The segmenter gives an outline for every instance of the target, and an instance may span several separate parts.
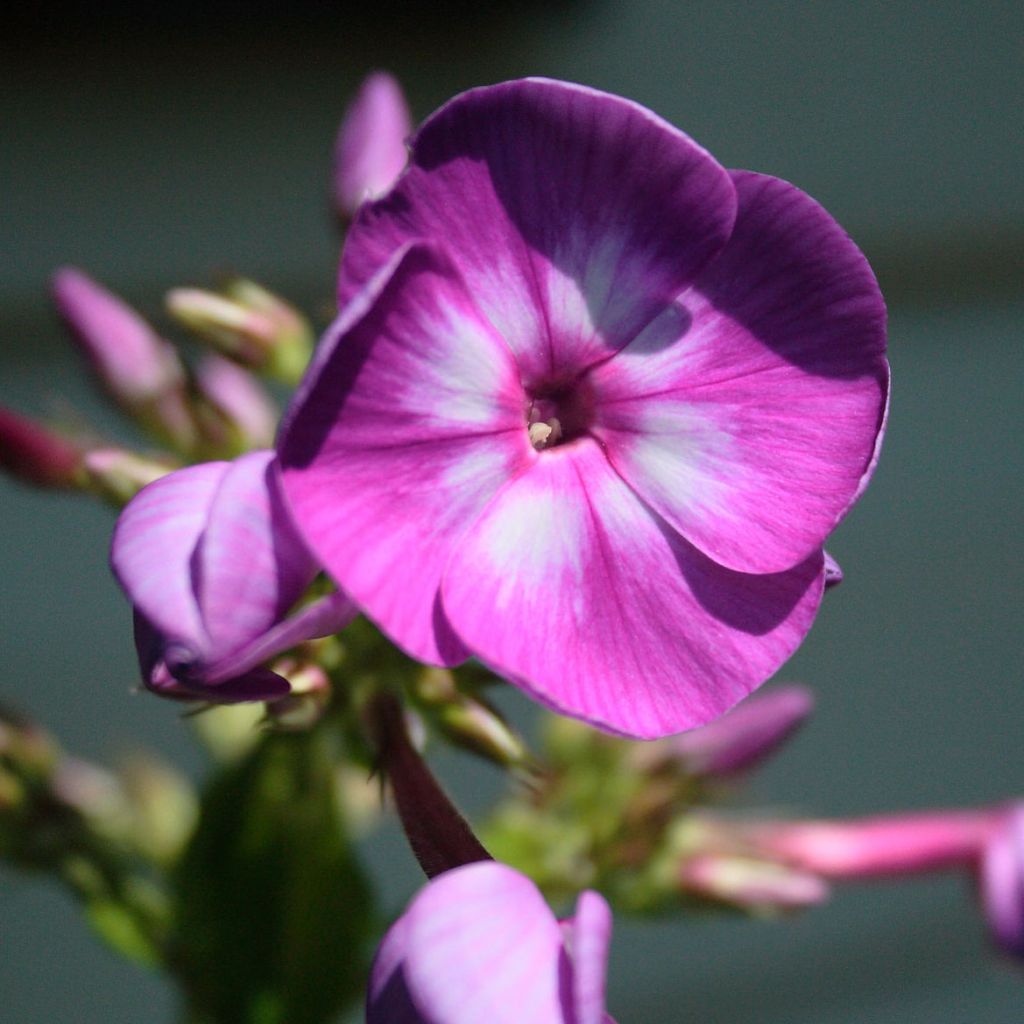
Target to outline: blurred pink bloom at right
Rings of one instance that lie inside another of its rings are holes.
[[[344,219],[352,218],[365,200],[378,198],[388,191],[406,165],[408,154],[405,142],[412,130],[411,116],[402,90],[395,78],[384,72],[375,72],[367,77],[345,115],[338,134],[334,155],[333,196],[336,212]]]
[[[1004,950],[1014,956],[1024,959],[1024,801],[1013,806],[1001,821],[985,846],[980,865],[980,893],[983,910],[993,937]]]

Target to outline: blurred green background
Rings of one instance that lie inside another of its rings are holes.
[[[0,94],[0,315],[0,400],[22,411],[106,421],[47,307],[46,280],[55,265],[78,263],[158,319],[162,290],[236,268],[320,310],[330,303],[337,255],[326,202],[330,150],[339,115],[366,70],[385,66],[403,79],[418,117],[463,88],[530,73],[572,79],[635,98],[688,131],[726,164],[785,176],[822,201],[869,254],[890,302],[894,392],[890,432],[875,482],[830,546],[848,573],[805,645],[779,675],[815,686],[821,707],[811,727],[758,778],[751,797],[811,814],[834,815],[984,802],[1024,793],[1019,599],[1022,585],[1024,233],[1024,8],[1018,3],[825,3],[703,4],[650,0],[487,5],[380,2],[363,7],[295,2],[225,11],[191,2],[125,15],[46,4],[20,12],[0,43],[4,88]],[[1021,1019],[1024,972],[991,956],[965,879],[953,877],[841,890],[831,905],[790,922],[617,923],[609,1005],[620,1021],[809,1024],[1014,1022]],[[0,480],[2,698],[45,722],[76,752],[103,759],[145,743],[194,771],[201,761],[174,707],[131,692],[136,680],[127,609],[104,568],[111,516],[88,502],[42,495]],[[174,997],[159,979],[122,963],[95,943],[68,900],[45,884],[0,873],[0,1019],[14,1023],[172,1021]],[[377,844],[382,890],[395,907],[421,882],[394,828]],[[471,806],[495,788],[495,775],[483,767],[475,787],[451,772],[456,791]]]

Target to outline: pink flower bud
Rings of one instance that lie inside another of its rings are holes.
[[[761,762],[788,740],[813,711],[814,698],[810,689],[796,685],[792,685],[750,698],[716,721],[668,740],[675,754],[683,759],[688,770],[699,775],[726,775],[740,772]]]
[[[0,406],[0,468],[23,481],[42,487],[74,488],[81,480],[82,453],[78,447],[41,424]]]
[[[1017,803],[1004,817],[986,845],[980,865],[980,891],[983,908],[993,936],[1000,946],[1014,956],[1024,958],[1024,803]]]
[[[796,909],[816,905],[827,900],[829,893],[827,884],[815,874],[796,868],[744,856],[711,854],[694,857],[683,862],[680,869],[679,880],[684,890],[708,898],[752,910],[775,910]]]
[[[278,416],[277,410],[266,392],[251,374],[230,361],[215,355],[207,355],[196,368],[196,382],[199,390],[239,440],[242,450],[269,447],[273,442]]]
[[[256,283],[242,277],[227,281],[221,293],[195,288],[173,288],[166,296],[166,306],[171,315],[203,341],[238,363],[258,369],[289,384],[296,384],[305,370],[312,352],[313,336],[308,322],[296,309]]]
[[[115,399],[133,409],[181,386],[183,371],[172,346],[158,336],[150,326],[125,303],[76,268],[64,268],[55,273],[52,280],[52,293],[60,315],[101,381]]]
[[[923,813],[842,821],[813,821],[756,825],[751,827],[749,837],[760,852],[778,857],[795,866],[831,878],[868,878],[877,876],[911,874],[974,864],[1001,820],[1002,812],[990,809]]]
[[[411,116],[400,86],[392,76],[383,72],[375,72],[366,79],[347,111],[341,125],[335,146],[333,192],[336,211],[342,219],[350,219],[365,200],[378,198],[388,191],[407,163],[406,139],[412,131]]]

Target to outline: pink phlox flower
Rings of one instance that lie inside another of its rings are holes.
[[[299,527],[333,578],[400,647],[423,662],[452,666],[473,655],[551,707],[629,736],[656,737],[707,723],[772,675],[810,629],[826,580],[821,544],[866,486],[877,457],[887,402],[884,305],[867,261],[831,217],[797,188],[768,176],[724,169],[691,139],[637,104],[580,86],[530,79],[470,91],[449,102],[424,123],[412,143],[410,165],[385,198],[363,206],[346,242],[340,280],[341,314],[322,343],[280,434],[283,481]]]
[[[333,195],[336,211],[344,218],[351,218],[365,201],[378,198],[388,191],[406,165],[408,154],[406,142],[412,131],[411,116],[401,87],[392,76],[384,72],[374,72],[366,78],[344,117],[336,140],[334,156]]]
[[[573,918],[560,924],[531,880],[505,865],[483,860],[445,872],[427,884],[385,936],[375,960],[368,990],[366,1024],[573,1024],[615,1024],[605,1011],[605,978],[612,923],[610,908],[600,895],[590,890],[580,895]]]
[[[289,682],[263,665],[268,659],[302,641],[338,630],[356,613],[345,594],[328,595],[294,613],[290,610],[318,572],[318,565],[295,530],[278,489],[273,451],[253,452],[230,462],[211,462],[180,469],[147,485],[123,510],[114,531],[111,555],[113,572],[135,608],[136,642],[145,686],[158,694],[182,699],[227,702],[270,699],[289,693]]]

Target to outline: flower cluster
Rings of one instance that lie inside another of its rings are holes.
[[[166,297],[170,315],[213,351],[195,365],[126,304],[76,269],[59,270],[52,283],[57,309],[105,390],[158,447],[140,451],[74,438],[0,408],[0,465],[35,484],[94,491],[122,507],[111,546],[112,571],[132,604],[142,683],[152,693],[201,706],[266,702],[274,730],[250,742],[197,808],[191,801],[159,858],[175,880],[158,915],[147,915],[138,884],[108,887],[145,926],[147,954],[202,980],[208,957],[173,930],[192,920],[168,909],[194,882],[196,921],[214,896],[249,901],[244,872],[290,929],[290,905],[273,887],[295,885],[311,910],[318,863],[350,872],[339,807],[353,767],[380,773],[428,882],[384,935],[369,975],[367,1024],[613,1024],[604,1004],[612,909],[659,910],[696,902],[766,914],[819,904],[836,880],[955,867],[970,870],[997,943],[1024,957],[1024,812],[1020,805],[853,821],[783,821],[716,813],[706,805],[791,738],[813,709],[810,691],[794,685],[744,700],[788,658],[809,631],[824,592],[844,576],[823,545],[869,482],[883,437],[888,397],[884,303],[865,257],[824,209],[793,185],[759,173],[725,169],[693,140],[638,104],[582,86],[535,78],[476,89],[452,99],[415,130],[398,83],[380,72],[369,77],[340,126],[331,199],[346,237],[338,283],[338,314],[315,350],[306,318],[252,281],[230,279],[217,291],[178,287]],[[28,728],[0,722],[0,785],[23,800],[17,827],[58,805],[83,855],[109,867],[96,799]],[[520,784],[477,837],[429,770],[420,742],[430,730],[505,767]],[[537,758],[486,697],[496,676],[559,713]],[[321,936],[296,926],[302,956],[281,953],[283,988],[259,1006],[285,1006]],[[298,387],[282,422],[258,375]],[[195,1008],[238,1005],[238,992],[200,986]],[[117,842],[145,856],[134,813]],[[315,928],[328,929],[342,917],[325,901]],[[231,914],[225,948],[249,937]],[[563,921],[550,908],[573,900],[576,910]],[[336,1012],[333,993],[308,1020]],[[0,841],[11,829],[0,798]]]

